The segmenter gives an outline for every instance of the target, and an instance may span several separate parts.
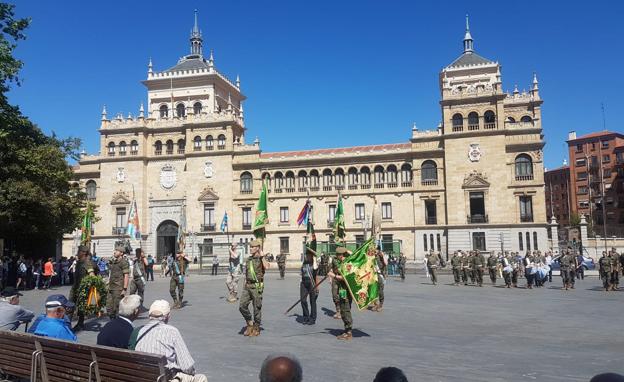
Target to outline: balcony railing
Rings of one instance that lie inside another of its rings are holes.
[[[129,153],[133,156],[139,155],[138,154],[138,150],[134,150]]]
[[[177,151],[178,154],[183,154],[185,153],[185,149],[183,148],[179,148]]]
[[[120,151],[119,154],[121,156],[126,156],[126,151]]]
[[[533,174],[530,174],[526,175],[516,175],[515,177],[516,181],[530,181],[534,179],[534,175]]]
[[[345,186],[344,188],[344,185],[336,185],[335,188],[337,190],[344,190]]]
[[[247,224],[243,223],[242,228],[244,230],[251,230],[251,224]]]
[[[157,156],[163,155],[162,154],[162,150],[155,150],[154,154]]]
[[[215,231],[215,229],[216,225],[213,223],[211,224],[202,224],[201,227],[201,231],[204,232],[210,232]]]
[[[310,191],[314,192],[319,191],[319,186],[311,186],[310,189]]]
[[[376,183],[374,186],[374,188],[384,188],[385,185],[382,183]]]
[[[168,155],[172,155],[173,153],[173,149],[169,150],[168,148],[166,151],[167,156]]]
[[[201,146],[198,147],[197,145],[195,148],[194,146],[194,151],[201,151]]]
[[[209,151],[210,151],[214,150],[214,146],[210,145],[205,148]]]
[[[520,217],[520,221],[523,222],[533,222],[533,215],[521,215]]]
[[[360,189],[370,189],[371,187],[371,185],[369,184],[361,184],[360,187]]]
[[[299,187],[298,190],[298,192],[306,192],[306,188],[304,187]]]
[[[110,152],[109,150],[108,155],[110,157],[114,157],[115,156],[115,152]]]
[[[282,189],[281,188],[277,188],[273,190],[275,191],[273,192],[278,193],[282,193]]]
[[[430,216],[426,217],[425,221],[427,225],[436,225],[437,223],[437,217],[435,216]]]
[[[391,183],[389,183],[387,184],[388,188],[395,188],[399,185],[395,182]]]
[[[436,179],[425,179],[421,180],[421,185],[426,186],[434,186],[438,185],[438,180]]]
[[[332,186],[323,186],[323,191],[330,191],[332,190]]]
[[[350,184],[348,187],[349,190],[357,190],[358,186],[359,185],[354,184]]]
[[[488,215],[476,214],[474,215],[468,215],[467,217],[467,221],[469,224],[478,223],[487,223],[488,221]]]
[[[287,193],[291,193],[295,192],[295,188],[294,187],[290,188],[292,187],[287,187],[286,189],[285,187],[285,192]]]
[[[462,132],[463,130],[463,125],[453,125],[452,130],[454,132]]]
[[[403,187],[412,187],[412,183],[411,181],[409,182],[402,182],[401,185]]]
[[[223,150],[225,149],[225,145],[219,145],[217,146],[218,150]]]
[[[496,129],[496,124],[495,122],[491,122],[489,123],[485,123],[484,125],[484,129]]]
[[[468,130],[470,131],[479,130],[479,124],[468,124]]]
[[[126,231],[126,227],[113,227],[112,230],[112,235],[124,235]]]

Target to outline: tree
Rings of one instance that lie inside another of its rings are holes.
[[[573,211],[570,215],[570,226],[574,228],[575,228],[579,227],[581,220],[581,219],[578,213],[574,212]]]
[[[71,183],[73,172],[66,158],[76,159],[80,141],[74,138],[60,139],[53,134],[48,136],[21,113],[18,107],[9,104],[7,94],[12,84],[20,85],[18,73],[24,63],[14,57],[14,50],[19,40],[25,39],[23,32],[30,23],[30,19],[15,19],[13,5],[0,2],[0,237],[14,244],[20,252],[30,252],[43,243],[52,242],[79,225],[80,210],[84,204],[84,194]]]

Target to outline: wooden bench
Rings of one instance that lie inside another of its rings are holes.
[[[70,381],[83,382],[123,381],[140,382],[167,382],[166,363],[166,358],[162,356],[140,352],[95,345],[88,345],[27,334],[8,331],[0,331],[0,370],[7,375],[20,378],[24,378],[33,382],[39,381],[48,382],[65,382]]]

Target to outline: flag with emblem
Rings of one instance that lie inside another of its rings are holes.
[[[226,231],[228,228],[228,217],[227,212],[225,212],[222,220],[220,228],[222,232],[226,232]]]
[[[379,282],[378,275],[376,271],[376,253],[375,238],[371,237],[358,248],[341,263],[339,267],[339,272],[345,279],[350,293],[360,310],[364,309],[371,304],[378,300],[379,292]]]
[[[131,237],[129,238],[140,240],[140,228],[138,210],[137,206],[136,199],[133,198],[128,216],[127,227],[126,233]]]
[[[186,211],[185,204],[181,206],[180,217],[180,222],[178,230],[177,238],[178,248],[183,251],[185,250],[186,238],[187,232]]]
[[[93,206],[89,202],[83,216],[81,228],[81,245],[85,245],[90,246],[91,238],[91,233],[94,216]]]

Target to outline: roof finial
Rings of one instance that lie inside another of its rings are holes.
[[[537,72],[533,72],[533,90],[538,90],[538,81],[536,73]]]
[[[198,15],[198,11],[196,8],[194,11],[194,21],[193,34],[194,36],[198,36],[200,37],[201,35],[200,30],[199,32],[197,13]]]
[[[197,9],[195,9],[194,14],[194,25],[191,31],[191,35],[190,39],[191,45],[191,54],[201,56],[202,54],[202,43],[203,41],[201,36],[201,32],[199,29],[198,24]]]
[[[106,107],[107,106],[103,105],[102,116],[102,120],[107,120],[107,112]]]
[[[240,89],[240,77],[237,73],[236,82],[236,87]]]
[[[139,118],[144,118],[144,107],[143,102],[141,102],[139,112]]]
[[[214,58],[213,51],[211,48],[210,53],[209,59],[208,61],[209,67],[209,71],[211,71],[211,73],[214,69]]]
[[[464,53],[472,53],[473,51],[473,41],[472,37],[470,33],[469,24],[469,17],[467,13],[466,15],[466,29],[464,38],[463,42],[464,48]]]
[[[415,122],[413,122],[412,131],[414,132],[418,131],[418,130],[417,126]]]
[[[153,66],[151,57],[149,58],[148,67],[148,74],[151,74],[153,71]]]

